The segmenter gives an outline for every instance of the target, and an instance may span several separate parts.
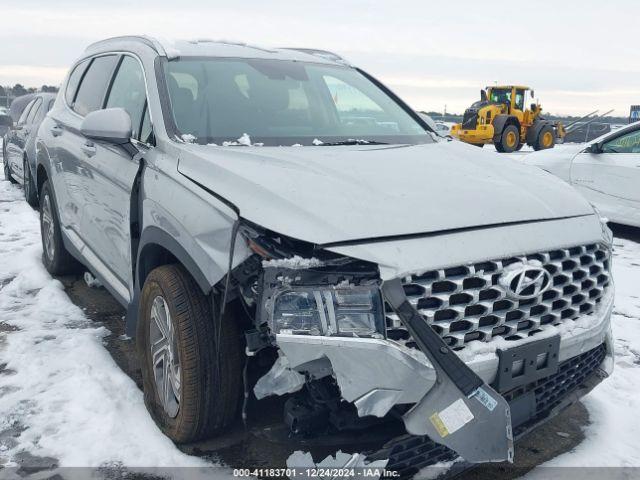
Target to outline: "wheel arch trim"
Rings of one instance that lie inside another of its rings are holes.
[[[545,120],[538,120],[528,129],[526,137],[526,141],[528,145],[533,146],[537,139],[541,131],[545,126],[549,126],[554,127],[551,123]]]
[[[136,257],[136,268],[134,274],[133,297],[127,308],[125,320],[125,326],[126,334],[132,338],[136,338],[139,309],[140,295],[144,278],[149,274],[152,268],[146,268],[147,264],[143,262],[144,258],[144,253],[150,248],[158,247],[173,256],[187,271],[191,275],[202,291],[206,296],[211,291],[212,287],[205,274],[202,270],[188,253],[186,249],[170,234],[158,227],[152,225],[145,228],[141,233]]]
[[[146,249],[155,246],[161,247],[175,257],[186,269],[192,276],[201,289],[204,294],[208,294],[212,287],[205,274],[184,248],[175,238],[165,231],[155,226],[148,226],[142,232],[138,249],[136,266],[135,279],[136,284],[141,289],[143,282],[144,265],[141,260]]]
[[[496,137],[501,138],[504,128],[508,125],[512,124],[516,126],[520,131],[520,123],[516,116],[502,114],[496,116],[493,121],[492,124],[494,128],[494,142]]]

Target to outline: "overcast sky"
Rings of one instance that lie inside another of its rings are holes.
[[[581,1],[543,0],[523,2],[511,1],[424,0],[371,2],[360,0],[283,1],[251,0],[230,1],[180,0],[127,1],[121,0],[2,0],[0,7],[0,84],[34,86],[60,83],[70,64],[90,42],[107,37],[126,34],[146,34],[167,37],[229,39],[272,47],[283,46],[312,47],[335,51],[379,78],[417,109],[460,112],[479,97],[479,89],[494,82],[526,84],[534,87],[545,111],[564,114],[585,114],[596,109],[603,111],[614,108],[617,115],[628,116],[629,104],[640,103],[640,51],[638,44],[640,4],[637,0]]]

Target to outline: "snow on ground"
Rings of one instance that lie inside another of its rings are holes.
[[[60,282],[51,278],[42,265],[38,215],[24,202],[22,190],[6,181],[0,172],[0,467],[16,465],[25,452],[38,457],[51,457],[61,466],[130,466],[137,467],[202,466],[207,465],[203,460],[183,454],[157,428],[145,409],[142,393],[131,379],[119,369],[101,342],[107,331],[86,319],[82,311],[69,300]]]

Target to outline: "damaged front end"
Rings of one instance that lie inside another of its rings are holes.
[[[252,285],[244,294],[255,308],[255,329],[247,335],[247,353],[251,355],[268,346],[277,348],[277,358],[268,372],[257,381],[253,391],[257,398],[294,393],[285,403],[285,420],[293,433],[304,435],[365,428],[392,418],[401,419],[407,432],[414,435],[427,435],[435,441],[452,449],[469,462],[513,461],[513,442],[509,404],[456,355],[407,300],[401,282],[397,280],[382,281],[377,265],[315,249],[310,245],[275,236],[246,224],[242,230],[250,249],[261,258]],[[387,313],[391,309],[395,312],[402,328],[389,329]]]

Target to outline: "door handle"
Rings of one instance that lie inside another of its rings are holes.
[[[56,125],[52,127],[51,126],[50,132],[51,130],[51,134],[55,137],[57,137],[61,135],[63,131],[61,127],[57,125]]]
[[[95,155],[97,151],[94,143],[92,142],[87,141],[80,147],[83,152],[84,152],[86,156],[91,157]]]

